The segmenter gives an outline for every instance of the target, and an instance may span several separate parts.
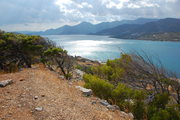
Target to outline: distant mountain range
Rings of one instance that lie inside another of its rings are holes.
[[[70,26],[66,25],[62,27],[60,27],[56,29],[49,29],[45,31],[29,33],[27,32],[23,32],[27,34],[42,35],[106,35],[112,37],[124,39],[135,39],[154,40],[163,40],[168,41],[166,40],[175,41],[180,41],[180,19],[172,18],[159,19],[155,19],[139,18],[140,19],[132,20],[126,20],[110,22],[104,22],[97,24],[92,24],[87,22],[83,22],[79,24],[74,26]]]
[[[164,18],[166,19],[161,19],[156,21],[152,21],[144,24],[125,24],[117,26],[113,28],[103,30],[96,33],[94,34],[97,35],[107,35],[115,38],[126,39],[130,39],[147,40],[165,41],[180,41],[180,19],[170,18]]]
[[[138,18],[140,19],[132,20],[126,20],[118,21],[108,22],[104,22],[97,24],[92,24],[87,22],[83,22],[79,24],[74,26],[70,26],[66,25],[62,27],[60,27],[56,29],[49,29],[45,31],[30,33],[28,34],[43,35],[64,35],[81,34],[94,34],[98,33],[98,32],[103,30],[112,28],[116,27],[120,25],[127,24],[144,24],[150,22],[156,21],[159,19],[152,19],[142,18]]]

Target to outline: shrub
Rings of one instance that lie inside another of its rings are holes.
[[[168,111],[162,109],[162,110],[159,111],[153,114],[153,116],[149,119],[152,120],[170,120],[170,115]]]
[[[97,77],[89,74],[85,74],[83,77],[85,81],[85,87],[93,90],[94,94],[99,97],[104,99],[108,99],[111,98],[111,93],[114,87],[113,85],[108,82]]]
[[[128,88],[125,84],[119,83],[117,87],[112,91],[112,96],[114,100],[119,100],[116,102],[121,101],[125,101],[123,100],[128,99],[132,97],[133,96],[133,92],[131,88]]]
[[[168,111],[170,115],[169,120],[180,120],[180,116],[179,111],[176,110],[172,107],[168,108],[165,109]]]
[[[152,104],[158,108],[160,108],[165,109],[167,102],[168,104],[169,99],[169,95],[166,93],[162,94],[159,94],[155,95],[155,98]]]
[[[8,33],[0,31],[0,69],[4,70],[9,69],[10,72],[16,70],[14,69],[18,69],[20,67],[31,67],[31,64],[38,62],[40,62],[40,57],[41,57],[43,52],[46,48],[45,46],[48,44],[46,40],[43,38],[39,36],[34,36],[19,34],[12,33]],[[50,47],[50,44],[49,45]]]
[[[133,106],[133,111],[132,109],[133,113],[133,114],[137,120],[143,120],[146,114],[146,106],[144,102],[142,101],[137,101],[139,100],[135,101],[134,105]]]
[[[112,98],[116,105],[117,104],[121,109],[125,110],[126,109],[131,110],[132,104],[131,102],[133,97],[133,91],[132,89],[127,87],[125,84],[119,83],[116,88],[112,91]]]

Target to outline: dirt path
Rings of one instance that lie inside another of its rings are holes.
[[[78,83],[69,84],[66,80],[59,79],[57,74],[50,71],[46,69],[41,66],[36,68],[26,69],[20,72],[9,74],[4,74],[0,75],[0,81],[10,79],[14,80],[14,83],[3,88],[0,88],[0,120],[127,120],[128,118],[119,111],[111,112],[105,107],[99,104],[99,103],[92,105],[92,101],[98,98],[93,97],[84,97],[78,89],[76,89],[74,84]],[[43,108],[39,112],[34,109],[38,107]]]

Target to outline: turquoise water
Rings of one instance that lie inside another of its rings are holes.
[[[76,56],[80,56],[94,60],[102,61],[106,61],[108,59],[113,59],[119,57],[121,52],[131,52],[135,51],[140,52],[144,51],[149,55],[160,59],[165,67],[169,70],[170,70],[177,73],[178,77],[180,77],[180,42],[169,42],[155,41],[135,40],[127,40],[112,38],[107,37],[109,36],[104,36],[84,35],[49,35],[43,37],[47,37],[51,40],[52,40],[58,45],[62,47],[67,50],[68,50],[69,54]]]

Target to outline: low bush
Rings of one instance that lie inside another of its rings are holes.
[[[111,98],[111,93],[114,87],[113,85],[108,82],[97,77],[89,74],[85,74],[83,77],[86,83],[85,82],[85,87],[93,90],[94,94],[99,97],[103,99],[107,99],[107,100]]]

